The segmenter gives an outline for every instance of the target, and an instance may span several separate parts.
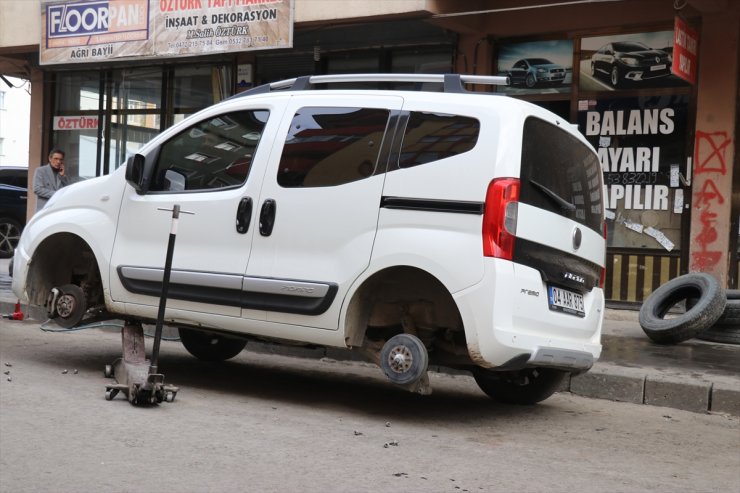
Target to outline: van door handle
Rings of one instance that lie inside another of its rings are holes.
[[[259,231],[262,236],[270,236],[274,226],[276,211],[276,202],[272,199],[268,199],[263,202],[261,210],[259,224]]]
[[[241,234],[245,234],[248,230],[250,225],[252,210],[252,199],[249,197],[245,197],[240,200],[237,210],[236,219],[236,228],[237,232]]]

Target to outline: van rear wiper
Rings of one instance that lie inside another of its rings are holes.
[[[572,203],[566,200],[545,186],[533,180],[530,180],[530,183],[540,190],[558,206],[563,210],[570,212],[576,211],[576,206]]]

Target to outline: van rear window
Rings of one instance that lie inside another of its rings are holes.
[[[601,167],[597,156],[591,149],[564,129],[538,118],[530,117],[524,123],[521,168],[521,182],[520,201],[558,214],[578,222],[602,234],[603,187]]]

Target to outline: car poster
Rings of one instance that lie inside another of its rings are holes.
[[[686,82],[672,74],[673,31],[662,31],[657,32],[582,38],[579,65],[579,90],[584,91],[612,91],[626,89],[637,89],[687,86]]]
[[[502,91],[512,95],[560,93],[566,93],[570,92],[572,77],[573,43],[570,39],[503,44],[499,45],[497,63],[497,75],[510,76],[510,86],[500,86]]]

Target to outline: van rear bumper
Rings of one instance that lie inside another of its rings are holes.
[[[484,279],[477,284],[453,295],[462,317],[470,357],[477,365],[488,368],[513,369],[527,367],[543,367],[561,369],[573,372],[582,372],[591,368],[601,354],[601,333],[604,310],[604,297],[602,288],[594,288],[584,294],[585,316],[581,317],[550,310],[547,297],[547,288],[538,271],[529,267],[499,259],[486,259]]]

